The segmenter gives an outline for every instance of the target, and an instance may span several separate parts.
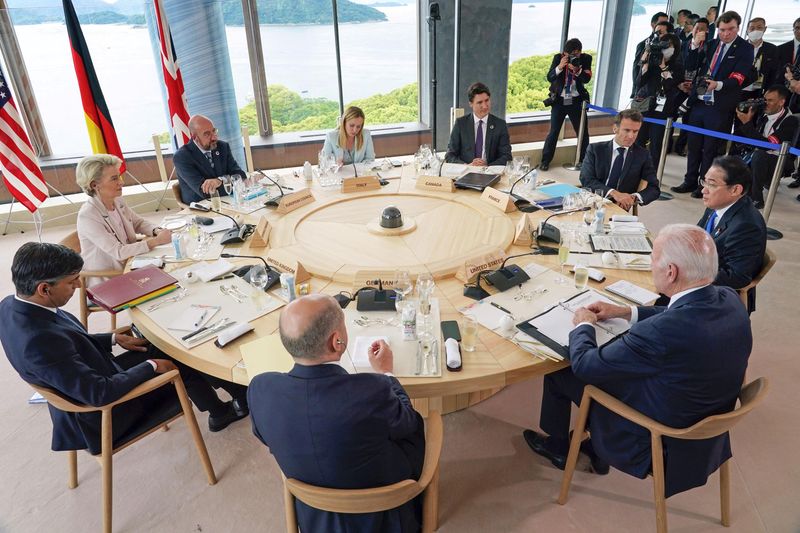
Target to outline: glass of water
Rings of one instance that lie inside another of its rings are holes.
[[[574,268],[574,281],[576,289],[580,290],[584,290],[586,288],[588,281],[588,267],[582,264],[576,264]]]
[[[461,333],[462,337],[461,344],[462,349],[468,352],[472,352],[476,349],[478,334],[478,323],[476,318],[469,315],[465,315],[462,320],[461,329]]]
[[[226,195],[230,195],[232,191],[233,183],[233,176],[229,175],[225,175],[221,177],[221,178]]]
[[[214,189],[210,194],[210,198],[212,210],[219,212],[221,209],[221,201],[219,193],[217,189]]]

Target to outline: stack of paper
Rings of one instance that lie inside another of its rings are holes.
[[[639,222],[629,222],[613,221],[613,219],[610,223],[611,232],[614,234],[636,234],[645,235],[648,231],[644,224]]]

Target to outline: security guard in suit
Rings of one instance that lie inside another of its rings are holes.
[[[700,69],[698,75],[693,84],[690,96],[687,102],[691,107],[687,121],[689,125],[714,131],[727,133],[731,131],[735,107],[740,102],[742,88],[749,85],[752,77],[753,53],[753,45],[737,35],[742,18],[735,12],[729,11],[721,15],[717,22],[718,39],[710,41],[707,48],[707,65]],[[671,188],[674,192],[681,193],[691,192],[693,198],[702,198],[702,192],[698,185],[698,178],[705,175],[717,153],[718,139],[690,132],[688,145],[687,170],[682,184]]]
[[[758,17],[750,20],[748,24],[747,33],[748,41],[754,47],[753,82],[742,90],[742,101],[750,99],[763,97],[765,91],[772,83],[781,67],[778,63],[777,46],[762,39],[767,28],[765,19]]]
[[[565,43],[564,52],[554,55],[550,70],[547,75],[547,79],[551,84],[549,97],[544,103],[552,105],[551,112],[550,129],[543,148],[542,157],[539,169],[544,171],[548,170],[555,152],[557,142],[565,117],[569,116],[577,137],[581,116],[582,102],[589,101],[589,93],[584,87],[592,78],[592,57],[582,52],[582,44],[580,40],[572,38]],[[584,132],[581,148],[580,160],[582,161],[589,143],[588,127]]]

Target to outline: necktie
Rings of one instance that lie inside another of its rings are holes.
[[[475,141],[474,157],[480,159],[482,158],[483,152],[483,129],[482,125],[484,121],[482,119],[478,121],[478,124]]]
[[[204,152],[204,154],[210,164],[213,169],[214,167],[213,157],[210,151],[208,152]]]
[[[620,179],[624,162],[625,148],[620,146],[617,150],[617,155],[608,176],[606,185],[611,189],[616,189]]]
[[[800,45],[798,45],[795,50],[794,60],[793,62],[796,66],[800,61]]]
[[[706,224],[705,230],[710,234],[712,234],[714,229],[715,222],[717,217],[717,212],[713,211],[709,217]]]
[[[721,63],[722,59],[720,56],[722,55],[721,53],[724,46],[722,42],[720,41],[711,62],[709,69],[709,73],[712,78],[714,77]]]

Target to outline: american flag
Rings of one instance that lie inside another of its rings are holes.
[[[189,116],[181,73],[178,65],[170,30],[161,0],[154,0],[154,4],[159,36],[164,80],[166,87],[170,121],[173,134],[173,142],[176,149],[187,143],[191,138],[188,125]]]
[[[10,193],[32,213],[36,211],[41,204],[49,196],[46,183],[36,160],[31,143],[23,127],[23,123],[16,107],[2,70],[0,68],[0,163],[4,182]]]

